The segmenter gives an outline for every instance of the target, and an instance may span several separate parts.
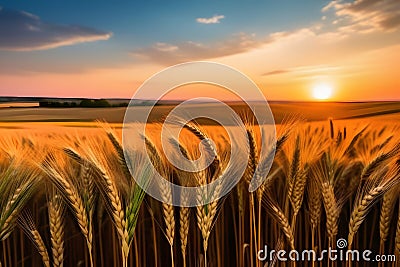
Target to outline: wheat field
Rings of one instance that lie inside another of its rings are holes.
[[[132,151],[133,159],[126,162],[121,143],[121,128],[103,124],[89,128],[43,127],[31,131],[10,129],[0,129],[0,266],[242,266],[366,266],[363,262],[339,262],[326,259],[322,261],[281,262],[275,257],[267,261],[257,259],[258,252],[266,246],[271,250],[292,250],[313,249],[318,252],[329,247],[336,248],[338,238],[347,239],[349,249],[369,249],[375,254],[400,255],[400,223],[399,204],[400,176],[400,123],[393,123],[344,120],[340,121],[306,122],[289,118],[277,126],[276,143],[270,145],[277,152],[260,158],[260,127],[247,122],[246,130],[249,143],[238,144],[249,149],[247,168],[242,178],[230,193],[217,201],[191,208],[177,207],[157,201],[146,194],[133,178],[150,181],[154,171],[144,161],[145,155]],[[155,168],[165,179],[184,186],[204,185],[224,174],[232,141],[213,126],[205,126],[189,123],[185,128],[185,135],[179,140],[175,140],[184,156],[193,160],[199,156],[198,145],[200,141],[212,139],[217,147],[205,141],[214,157],[214,163],[205,170],[194,173],[183,172],[173,167],[165,157],[155,133],[143,137],[151,160]],[[254,175],[267,177],[262,184],[253,194],[248,191],[249,182]],[[268,173],[258,171],[256,166],[273,160],[272,167]],[[161,195],[166,199],[171,198],[171,187],[160,186]],[[396,261],[381,266],[398,266]],[[218,194],[220,187],[216,186],[213,193]],[[183,202],[188,196],[183,195],[179,197]],[[157,132],[155,124],[151,133]],[[133,170],[129,172],[128,163]]]

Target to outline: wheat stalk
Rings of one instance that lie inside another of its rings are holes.
[[[64,204],[61,199],[59,195],[54,194],[52,198],[50,199],[48,204],[49,216],[49,225],[51,237],[53,265],[55,267],[62,267],[64,260],[64,222],[63,218],[64,214]]]
[[[46,248],[41,236],[37,230],[36,229],[32,229],[30,233],[31,234],[31,238],[35,244],[37,248],[40,255],[41,255],[44,266],[49,267],[50,267],[50,259]]]
[[[84,207],[88,207],[84,203],[84,201],[81,197],[78,190],[74,184],[70,180],[71,172],[68,168],[67,163],[68,164],[62,156],[50,153],[42,164],[41,167],[42,169],[47,175],[50,180],[61,193],[61,195],[65,198],[66,202],[71,209],[74,215],[80,229],[85,238],[89,253],[91,266],[93,266],[93,259],[92,255],[93,241],[92,227],[88,213],[88,210]]]
[[[315,245],[315,237],[317,232],[317,228],[318,230],[320,226],[321,214],[321,194],[318,185],[317,181],[314,179],[309,179],[309,181],[307,185],[307,199],[309,214],[308,212],[309,219],[311,226],[311,246],[313,250],[317,250],[316,246]],[[315,266],[315,263],[313,261],[312,266]]]
[[[196,196],[197,200],[196,213],[197,225],[200,230],[203,240],[203,245],[205,264],[207,267],[207,254],[209,237],[215,221],[216,216],[218,212],[219,202],[218,200],[212,201],[206,205],[209,199],[217,199],[219,198],[222,187],[222,182],[220,178],[223,176],[223,168],[222,161],[211,140],[204,131],[192,122],[190,122],[182,125],[197,137],[206,147],[207,151],[211,153],[214,158],[214,164],[216,164],[216,169],[214,173],[210,173],[211,169],[206,169],[195,174],[198,187]],[[195,158],[184,149],[183,150],[183,154],[190,159]],[[215,183],[212,189],[208,182],[213,180]],[[181,146],[181,152],[183,147]]]
[[[290,249],[294,249],[294,237],[293,232],[288,219],[279,206],[269,197],[265,198],[264,199],[264,204],[265,202],[267,208],[272,212],[270,213],[269,213],[272,217],[278,224],[285,236],[289,245]],[[268,191],[268,195],[271,195],[270,191],[269,193]]]
[[[256,172],[259,159],[258,151],[258,147],[254,130],[250,125],[246,125],[246,131],[248,140],[249,148],[249,155],[245,177],[245,178],[249,184]],[[250,242],[249,247],[250,245],[251,265],[253,260],[252,258],[255,252],[255,249],[259,248],[259,243],[258,245],[257,238],[259,237],[259,233],[257,233],[255,207],[254,192],[251,192],[249,199],[249,207],[250,213],[249,220],[249,224],[251,231],[250,238]],[[258,188],[258,193],[259,199],[262,199],[262,189]],[[254,237],[254,242],[252,241]]]
[[[174,209],[172,205],[167,203],[172,203],[172,191],[170,186],[166,180],[162,180],[158,185],[158,189],[160,190],[162,201],[163,199],[162,207],[162,211],[165,224],[166,228],[165,231],[165,235],[170,246],[172,267],[174,265],[174,259],[173,246],[175,234],[175,224]],[[150,157],[153,163],[161,172],[162,176],[169,178],[168,177],[170,176],[167,164],[162,160],[161,154],[158,150],[154,143],[147,137],[145,137],[145,143],[147,148],[150,152]]]
[[[12,161],[0,175],[0,228],[0,240],[5,240],[11,233],[14,227],[19,214],[25,205],[29,200],[37,188],[39,183],[37,171],[26,165],[23,168],[20,161],[22,159],[13,159]],[[24,157],[24,154],[20,155]]]
[[[37,249],[42,259],[44,266],[49,267],[50,267],[50,258],[45,244],[32,219],[31,215],[27,213],[24,214],[18,218],[20,224],[22,228],[29,238],[30,238]]]
[[[152,175],[152,170],[144,160],[145,157],[140,153],[135,151],[127,150],[128,155],[133,155],[129,161],[121,161],[121,155],[122,147],[117,139],[111,141],[115,153],[111,154],[107,143],[101,144],[94,138],[86,140],[84,145],[81,148],[81,155],[70,149],[67,150],[69,154],[79,162],[88,164],[96,179],[94,179],[104,201],[106,209],[114,224],[120,242],[122,263],[124,267],[128,266],[128,258],[131,245],[134,238],[134,234],[140,209],[145,193],[141,186],[146,186]],[[128,162],[135,165],[131,166],[132,174],[126,171]],[[133,174],[138,181],[142,182],[140,187],[133,178]]]
[[[333,243],[338,232],[338,221],[341,210],[344,204],[347,196],[340,191],[336,196],[335,191],[335,187],[334,185],[340,175],[337,171],[338,165],[331,160],[332,154],[331,149],[330,152],[325,153],[319,162],[312,166],[310,173],[312,178],[311,183],[314,181],[318,184],[318,188],[321,192],[322,200],[326,216],[326,231],[328,235],[330,245],[334,246]]]
[[[208,151],[214,156],[216,161],[219,162],[220,162],[221,158],[220,160],[219,155],[210,139],[206,133],[198,126],[194,123],[192,122],[190,122],[183,125],[183,127],[187,129],[197,137],[200,141],[204,141],[204,143],[206,146],[207,151]]]
[[[187,244],[189,229],[189,223],[190,209],[186,207],[181,207],[179,211],[180,211],[179,216],[180,227],[179,230],[181,246],[182,253],[183,259],[183,266],[186,267],[186,252]]]
[[[398,187],[395,187],[391,189],[384,195],[381,209],[380,218],[380,234],[381,242],[384,243],[387,239],[389,232],[390,224],[396,202],[398,198]]]
[[[400,204],[399,207],[399,212],[397,222],[396,228],[395,245],[397,256],[398,258],[400,255]]]
[[[186,253],[188,237],[189,230],[189,226],[190,208],[187,207],[189,195],[188,195],[187,191],[182,191],[180,195],[180,200],[182,204],[180,208],[179,209],[179,227],[180,225],[179,231],[181,247],[181,252],[183,259],[183,266],[186,267],[187,263],[186,262]],[[180,150],[187,159],[190,159],[189,154],[186,148],[181,145],[180,146]],[[182,179],[181,178],[181,182],[184,186],[188,185],[187,176],[184,177],[186,178]]]
[[[258,153],[258,147],[254,130],[250,127],[248,125],[246,131],[249,142],[249,157],[247,169],[248,171],[246,178],[247,178],[249,182],[253,177],[256,171],[259,159],[257,158],[259,157]]]
[[[123,168],[124,173],[128,178],[130,175],[130,173],[127,165],[126,162],[123,149],[121,144],[117,137],[116,136],[115,132],[108,128],[106,128],[107,135],[112,144],[114,148],[117,153],[119,162],[121,167]]]
[[[305,186],[306,186],[307,178],[306,171],[302,170],[296,174],[296,178],[293,179],[296,180],[291,183],[291,185],[292,189],[291,189],[289,194],[288,194],[293,210],[293,217],[297,216],[298,213],[301,207],[303,201]]]
[[[360,226],[365,219],[369,211],[377,199],[379,197],[399,182],[400,172],[399,173],[400,167],[396,164],[388,171],[383,170],[375,173],[370,177],[369,177],[367,182],[356,198],[356,203],[351,214],[349,225],[349,232],[348,239],[349,247],[351,246],[354,238],[354,236],[357,232]]]
[[[323,202],[325,209],[326,215],[327,221],[326,219],[326,224],[328,235],[331,241],[334,240],[335,236],[337,235],[338,229],[338,219],[340,214],[340,210],[341,208],[335,197],[333,186],[329,183],[324,181],[321,185],[321,190]]]
[[[117,231],[119,239],[121,243],[121,253],[123,264],[123,266],[126,266],[128,257],[130,244],[129,242],[128,227],[125,218],[125,213],[122,200],[115,181],[112,179],[107,171],[107,160],[104,156],[103,152],[94,144],[94,140],[87,140],[86,145],[83,149],[85,154],[85,159],[75,151],[69,148],[63,150],[69,155],[82,164],[83,162],[87,162],[99,178],[95,180],[99,182],[98,187],[104,198],[107,208]],[[83,204],[81,200],[80,206],[83,208]],[[87,215],[85,215],[86,221],[87,219]]]
[[[101,180],[101,184],[100,186],[106,201],[108,210],[111,216],[118,234],[121,245],[121,250],[123,262],[123,266],[127,266],[127,260],[129,252],[130,243],[128,231],[128,225],[125,219],[125,212],[123,207],[123,203],[121,197],[114,180],[104,171],[102,171]],[[101,166],[97,165],[95,166],[101,170]]]
[[[400,149],[400,143],[396,145],[393,148],[387,152],[381,153],[379,154],[375,157],[369,162],[364,167],[361,174],[361,178],[362,180],[366,179],[383,164],[394,157],[399,151]],[[370,153],[370,151],[367,152]]]
[[[196,175],[198,182],[200,186],[197,193],[197,202],[196,211],[197,225],[202,235],[203,241],[204,256],[205,262],[205,266],[207,266],[207,258],[208,240],[215,221],[215,218],[218,212],[219,202],[218,200],[213,201],[207,204],[204,203],[209,198],[214,199],[218,199],[219,195],[222,188],[222,184],[221,179],[215,180],[214,188],[211,188],[211,192],[206,189],[211,185],[207,185],[207,175],[204,171]],[[220,179],[222,175],[219,177]]]
[[[321,212],[321,194],[316,181],[314,179],[310,179],[308,184],[307,191],[307,195],[309,212],[310,222],[313,229],[315,230],[318,226],[320,222]]]
[[[202,130],[196,123],[192,122],[187,122],[189,123],[182,123],[184,128],[188,130],[198,138],[202,143],[205,147],[206,151],[211,154],[212,157],[214,157],[213,166],[215,166],[215,169],[213,174],[214,176],[218,176],[222,171],[222,165],[221,167],[222,162],[219,154],[214,145],[214,144],[205,131]]]
[[[171,254],[172,266],[174,266],[173,247],[175,231],[175,224],[174,209],[172,205],[165,203],[172,198],[172,194],[170,186],[163,182],[161,186],[160,184],[161,195],[164,201],[162,204],[162,210],[165,223],[166,227],[166,231],[165,231],[168,242],[170,244],[171,250]]]
[[[179,232],[182,256],[183,258],[183,266],[186,267],[187,263],[186,262],[186,253],[187,245],[189,230],[189,226],[190,208],[187,207],[189,201],[189,197],[187,191],[183,190],[180,194],[180,200],[181,206],[179,209]],[[190,154],[188,150],[184,145],[174,138],[170,138],[170,142],[172,145],[177,146],[182,155],[186,158],[185,159],[191,160]],[[178,175],[180,181],[183,186],[188,186],[190,182],[189,181],[190,175],[186,174]],[[195,167],[193,163],[191,162],[192,167]]]
[[[299,136],[297,136],[293,153],[292,157],[290,161],[288,177],[287,179],[288,183],[288,196],[294,210],[296,204],[293,198],[294,192],[298,184],[299,183],[295,183],[298,181],[298,174],[300,171],[300,140]]]
[[[187,263],[186,262],[186,253],[188,236],[189,230],[189,226],[190,208],[186,207],[188,203],[188,199],[189,197],[187,191],[183,190],[180,195],[180,201],[182,205],[179,209],[179,232],[182,256],[183,258],[183,266],[186,267]],[[191,157],[186,147],[177,140],[173,138],[170,139],[170,143],[178,147],[180,152],[186,159],[191,160]],[[185,174],[178,177],[180,181],[183,186],[188,186],[189,182],[189,175]],[[194,167],[193,165],[192,163],[192,167]]]

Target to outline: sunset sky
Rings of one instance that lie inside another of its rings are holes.
[[[314,100],[313,89],[327,86],[333,91],[328,100],[343,101],[378,100],[400,100],[400,0],[317,1],[313,0],[295,1],[130,1],[123,2],[103,1],[34,1],[20,0],[16,1],[0,1],[0,96],[106,97],[130,98],[140,84],[152,75],[168,66],[189,61],[204,60],[227,64],[239,70],[251,78],[263,91],[268,100]],[[170,94],[169,98],[183,98],[196,96],[196,89],[191,88]]]

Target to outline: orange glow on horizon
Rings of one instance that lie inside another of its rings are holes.
[[[229,65],[239,70],[252,79],[264,93],[267,100],[307,101],[316,99],[309,92],[318,81],[330,83],[334,89],[332,96],[327,101],[357,101],[380,100],[400,100],[399,92],[400,84],[397,62],[400,62],[400,45],[395,45],[355,56],[349,59],[338,59],[332,62],[333,67],[327,67],[323,65],[306,65],[302,67],[280,67],[281,71],[276,71],[276,74],[264,75],[265,70],[277,68],[254,64],[250,66],[249,57],[242,56],[243,54],[226,58],[215,59],[214,61]],[[162,70],[165,66],[148,64],[146,65],[136,65],[105,69],[95,69],[84,72],[72,73],[54,73],[0,74],[0,95],[7,96],[38,96],[63,97],[114,98],[130,98],[143,81]],[[175,89],[165,98],[172,99],[185,99],[197,96],[215,97],[224,100],[235,100],[235,96],[229,94],[221,88],[217,89],[213,86],[202,84],[197,84]]]

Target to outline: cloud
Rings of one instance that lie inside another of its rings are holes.
[[[308,65],[304,66],[301,66],[284,69],[278,69],[270,71],[267,72],[262,74],[261,76],[267,76],[283,74],[293,73],[300,77],[306,77],[318,75],[321,75],[329,73],[333,73],[338,71],[342,69],[341,68],[337,66],[323,65]]]
[[[355,32],[368,33],[374,31],[392,31],[400,29],[400,1],[396,0],[356,0],[352,2],[345,2],[340,0],[338,1],[332,1],[323,8],[321,12],[326,12],[333,10],[336,17],[340,19],[341,25],[338,29],[346,32]]]
[[[201,60],[237,54],[254,49],[270,41],[267,40],[258,40],[254,34],[239,33],[233,35],[228,39],[210,44],[206,44],[189,41],[183,42],[176,44],[170,44],[159,42],[149,47],[136,50],[132,52],[132,55],[140,58],[167,65],[196,60]],[[272,41],[273,37],[269,39]]]
[[[213,17],[207,18],[198,18],[195,20],[199,23],[204,24],[215,24],[220,23],[220,20],[225,18],[225,16],[223,15],[214,15]]]
[[[173,45],[161,42],[156,43],[153,47],[156,50],[160,52],[172,52],[178,50],[178,46]]]
[[[284,74],[289,72],[292,70],[286,69],[277,69],[279,70],[275,70],[267,72],[262,74],[261,76],[269,76],[273,75]]]
[[[112,34],[110,33],[87,27],[75,25],[63,25],[51,24],[43,21],[37,16],[27,12],[8,9],[0,7],[0,50],[24,51],[43,50],[80,43],[102,40],[106,40],[110,38]]]
[[[290,31],[275,32],[268,35],[259,37],[254,34],[242,33],[235,34],[216,42],[208,43],[201,43],[190,41],[175,43],[156,43],[150,46],[134,50],[131,54],[144,61],[165,65],[170,65],[189,61],[202,60],[225,60],[230,64],[228,57],[235,58],[242,62],[248,62],[248,69],[255,69],[268,64],[266,61],[280,62],[285,64],[274,65],[270,68],[263,68],[272,71],[259,73],[263,76],[276,75],[295,71],[291,69],[287,70],[281,66],[291,66],[295,62],[304,62],[309,65],[325,64],[330,61],[335,62],[339,57],[350,57],[354,54],[362,53],[369,50],[373,50],[383,46],[392,45],[399,42],[399,38],[397,32],[389,33],[378,31],[368,34],[343,32],[343,22],[339,21],[341,29],[338,29],[336,25],[329,27],[325,25],[332,21],[327,21],[322,28],[310,27],[297,29]],[[333,70],[319,68],[314,72],[328,72]],[[301,70],[297,69],[296,72],[311,73],[311,70]],[[381,41],[371,42],[370,39]],[[267,51],[276,51],[271,54]],[[261,62],[256,64],[252,62]]]

